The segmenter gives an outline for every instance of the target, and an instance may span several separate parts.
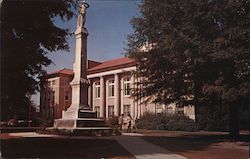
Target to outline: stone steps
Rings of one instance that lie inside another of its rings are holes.
[[[107,127],[80,127],[76,128],[76,130],[111,130],[111,128]]]
[[[97,113],[95,111],[83,110],[79,110],[78,113],[78,118],[97,118]]]
[[[93,111],[89,110],[79,110],[78,113],[78,117],[76,118],[64,117],[60,119],[56,119],[54,123],[54,128],[62,131],[68,131],[76,133],[83,133],[83,135],[90,134],[103,133],[104,131],[109,132],[110,132],[111,128],[108,127],[103,118],[97,118],[97,113]]]
[[[107,127],[107,126],[104,120],[92,119],[79,119],[81,120],[76,120],[76,126],[77,128],[88,127]]]

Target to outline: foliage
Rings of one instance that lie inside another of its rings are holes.
[[[228,107],[223,107],[220,105],[211,105],[208,107],[204,106],[200,106],[199,111],[199,128],[203,130],[212,131],[228,131],[229,129],[229,118]]]
[[[198,131],[198,125],[191,119],[186,116],[182,115],[174,114],[166,114],[160,113],[162,114],[145,113],[141,118],[136,121],[136,127],[140,129],[160,130],[187,131]]]
[[[249,52],[250,42],[250,12],[249,14],[250,2],[247,0],[227,0],[223,1],[217,0],[192,0],[188,1],[184,0],[177,1],[171,0],[145,0],[140,7],[140,16],[132,19],[132,24],[134,28],[134,33],[129,36],[128,48],[127,51],[129,56],[135,59],[139,69],[135,72],[140,81],[133,94],[138,99],[152,99],[156,102],[160,102],[166,104],[177,102],[178,106],[186,105],[189,102],[195,105],[196,110],[199,114],[199,106],[205,106],[210,114],[209,118],[218,112],[220,106],[228,110],[230,133],[235,137],[239,132],[238,124],[239,116],[238,112],[240,106],[245,106],[249,105],[250,89],[249,79],[250,75],[250,56]],[[197,121],[201,121],[200,119],[201,115],[196,114]],[[216,105],[215,112],[209,111]],[[220,118],[215,117],[216,121]]]
[[[54,24],[55,18],[59,18],[64,21],[70,19],[73,15],[73,10],[76,4],[72,1],[63,0],[51,1],[46,0],[44,1],[35,1],[20,0],[16,1],[3,1],[1,5],[1,44],[2,48],[1,53],[1,119],[6,120],[18,115],[22,112],[26,115],[30,102],[30,96],[40,89],[36,77],[45,73],[44,68],[53,62],[47,57],[48,52],[51,52],[61,50],[68,50],[67,37],[69,33],[68,29],[61,28]]]
[[[112,133],[117,134],[121,134],[120,130],[119,132],[118,118],[120,117],[116,116],[111,116],[109,119],[108,117],[107,124],[111,129]]]
[[[142,16],[134,19],[131,22],[135,31],[129,38],[128,50],[129,56],[136,60],[138,67],[136,74],[140,81],[136,84],[140,85],[134,91],[134,96],[138,99],[155,100],[153,101],[168,104],[175,102],[179,105],[187,105],[192,103],[192,90],[193,85],[192,78],[192,60],[188,55],[189,53],[187,39],[183,39],[182,37],[188,28],[184,28],[183,25],[188,26],[187,16],[193,16],[186,13],[192,13],[192,8],[187,7],[178,2],[163,1],[145,0],[140,9]],[[185,8],[189,8],[190,11],[182,9]]]

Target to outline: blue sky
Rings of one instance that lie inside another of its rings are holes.
[[[124,52],[124,48],[126,47],[127,35],[133,31],[131,26],[129,22],[133,16],[137,16],[137,5],[140,1],[130,1],[126,0],[118,1],[112,0],[104,1],[89,0],[88,2],[90,6],[87,10],[87,17],[85,25],[89,33],[88,40],[88,59],[100,61],[121,57]],[[48,73],[49,72],[66,67],[67,68],[72,68],[74,58],[75,40],[73,34],[69,39],[70,52],[61,51],[49,54],[49,57],[54,63],[47,68]],[[55,21],[57,25],[67,28],[69,28],[72,33],[76,30],[76,17],[74,17],[68,22],[64,22],[57,20]]]
[[[133,32],[132,27],[129,22],[134,16],[138,16],[138,5],[141,1],[131,0],[87,0],[90,6],[87,10],[87,17],[85,25],[89,33],[87,50],[88,54],[88,59],[99,61],[103,61],[123,56],[127,41],[128,34]],[[48,57],[54,62],[50,66],[45,69],[49,72],[64,68],[72,68],[74,60],[75,43],[74,34],[68,40],[70,52],[61,51],[55,52],[48,54]],[[69,21],[63,22],[57,18],[55,21],[56,25],[61,26],[59,27],[69,28],[72,33],[76,30],[76,17],[74,17]],[[39,104],[39,94],[32,97],[32,100],[37,104]]]

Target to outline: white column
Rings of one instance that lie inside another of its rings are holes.
[[[138,99],[137,101],[136,99],[135,104],[135,118],[138,119],[139,113]],[[137,90],[138,89],[138,85],[136,84],[138,81],[138,79],[135,75],[134,79],[135,77],[134,83],[135,81],[134,86]],[[134,99],[133,98],[133,100],[134,100]]]
[[[124,112],[123,113],[124,107],[123,109],[124,103],[124,78],[121,78],[121,88],[120,95],[121,103],[120,101],[121,105],[120,109],[121,107],[121,109],[120,113],[123,114]]]
[[[92,98],[91,97],[92,101],[91,104],[92,102],[92,109],[94,112],[95,108],[93,107],[97,106],[95,104],[95,97],[96,99],[95,94],[95,90],[96,92],[95,86],[95,82],[93,82],[91,86],[92,88],[91,94]]]
[[[101,86],[100,90],[100,94],[101,92],[100,97],[100,117],[104,117],[104,112],[105,114],[104,110],[105,111],[106,102],[105,98],[106,100],[105,95],[106,97],[105,92],[105,86],[106,88],[105,83],[104,77],[100,77],[100,88]]]
[[[114,89],[115,93],[114,106],[114,114],[115,116],[119,116],[120,114],[119,115],[120,109],[120,86],[119,75],[117,74],[115,74],[114,82],[115,84],[115,91]]]
[[[93,106],[93,101],[92,90],[93,92],[92,84],[90,84],[88,88],[88,105],[92,110]]]
[[[135,104],[134,99],[131,95],[130,97],[130,101],[131,109],[131,115],[134,119],[135,117]],[[131,79],[131,89],[133,89],[135,85],[134,84],[135,80],[134,82],[134,77],[132,74],[130,81]]]
[[[142,101],[141,97],[139,100],[139,106],[138,104],[139,108],[138,111],[139,109],[139,117],[141,117],[143,112],[142,111],[143,104],[141,103]],[[141,82],[142,80],[141,76],[139,79],[138,77],[138,81]],[[139,86],[138,86],[140,90],[142,89],[140,84]]]
[[[109,97],[108,92],[109,94],[108,90],[109,92],[108,88],[109,90],[108,86],[109,88],[108,83],[110,81],[106,80],[105,83],[105,89],[106,87],[105,91],[106,95],[105,101],[106,103],[105,108],[104,112],[105,111],[104,117],[107,118],[108,116],[108,111],[109,101]]]

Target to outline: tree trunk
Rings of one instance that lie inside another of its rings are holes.
[[[193,88],[194,96],[194,100],[195,116],[195,122],[199,123],[197,122],[201,121],[199,119],[199,115],[200,113],[199,108],[201,105],[201,103],[199,101],[201,90],[201,77],[200,72],[199,68],[200,69],[198,65],[195,61],[193,61],[194,69],[193,74],[194,72],[193,80],[193,84],[194,84]]]
[[[229,116],[230,119],[229,120],[229,125],[230,137],[235,140],[239,138],[239,109],[235,103],[231,104],[230,103],[229,109],[230,113],[229,111],[230,118]]]
[[[199,120],[199,112],[200,114],[199,109],[199,105],[200,107],[198,100],[199,96],[198,91],[199,93],[198,88],[198,83],[195,83],[198,81],[194,80],[194,102],[195,116],[195,122],[197,122],[198,124]]]

